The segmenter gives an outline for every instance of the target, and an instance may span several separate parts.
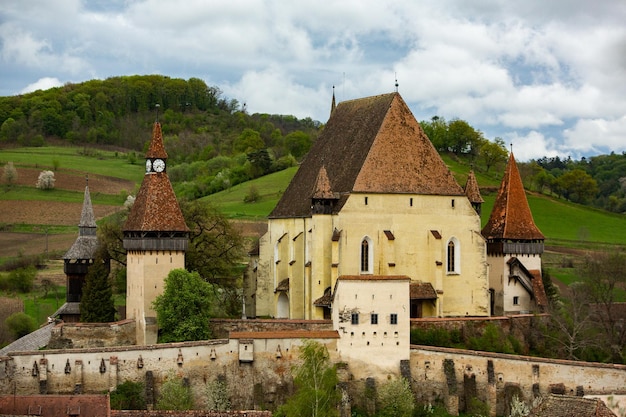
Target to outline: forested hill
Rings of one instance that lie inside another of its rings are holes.
[[[173,181],[180,183],[186,197],[195,198],[217,191],[234,184],[294,165],[307,151],[317,136],[322,124],[309,118],[301,119],[288,115],[248,114],[238,100],[225,98],[220,89],[197,78],[187,80],[158,75],[113,77],[103,80],[93,80],[18,96],[0,97],[0,146],[42,146],[46,144],[64,144],[91,147],[108,147],[140,155],[149,142],[157,105],[172,169],[170,175]]]
[[[37,146],[51,139],[59,139],[75,144],[113,145],[127,149],[141,150],[144,145],[146,126],[155,120],[155,104],[159,105],[165,133],[174,134],[204,134],[211,137],[219,147],[232,146],[233,137],[247,127],[258,131],[268,146],[273,146],[279,132],[282,136],[299,129],[313,135],[320,124],[310,119],[299,120],[292,116],[266,115],[245,115],[239,101],[223,97],[219,87],[209,86],[199,78],[179,79],[158,75],[124,76],[73,84],[18,96],[0,97],[0,140],[5,143],[16,143],[23,146]]]

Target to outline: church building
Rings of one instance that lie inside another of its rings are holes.
[[[330,119],[268,219],[268,231],[260,238],[258,250],[252,253],[245,290],[245,309],[247,316],[301,319],[330,319],[341,320],[347,329],[354,317],[360,323],[379,320],[393,326],[388,331],[401,343],[408,341],[408,317],[489,316],[489,287],[486,242],[480,232],[480,200],[470,199],[463,188],[458,184],[400,95],[396,92],[333,104]],[[401,317],[401,333],[393,322]],[[375,297],[377,309],[369,308]],[[342,288],[349,289],[350,294],[341,293]]]
[[[155,311],[152,306],[154,299],[163,292],[165,279],[171,270],[185,268],[185,252],[188,246],[189,229],[186,224],[167,174],[167,154],[164,147],[160,122],[156,121],[153,127],[152,139],[146,157],[146,171],[140,188],[123,229],[124,236],[123,244],[127,252],[127,280],[126,313],[127,318],[134,318],[137,326],[137,345],[153,344],[157,342],[158,329]]]

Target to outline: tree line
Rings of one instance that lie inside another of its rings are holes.
[[[577,203],[592,206],[616,213],[626,213],[626,153],[617,154],[613,152],[608,155],[600,155],[587,158],[583,157],[578,161],[571,158],[549,157],[543,157],[523,163],[517,162],[526,188]],[[430,120],[419,122],[438,152],[445,152],[469,160],[475,169],[487,173],[499,170],[506,161],[508,154],[504,141],[500,138],[496,138],[492,141],[485,138],[481,131],[475,129],[466,121],[458,119],[447,121],[442,117],[434,116]]]

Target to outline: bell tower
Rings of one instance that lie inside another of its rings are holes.
[[[146,171],[140,188],[123,229],[124,236],[123,245],[127,252],[127,285],[126,308],[127,318],[134,318],[136,322],[137,345],[156,344],[158,329],[155,312],[152,306],[154,299],[163,292],[165,279],[171,270],[185,268],[185,252],[188,246],[189,229],[186,224],[167,174],[167,154],[164,148],[160,122],[156,121],[153,127],[152,139],[146,157]]]

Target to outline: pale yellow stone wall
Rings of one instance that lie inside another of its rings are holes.
[[[372,270],[367,272],[377,275],[407,275],[414,281],[430,282],[439,293],[435,305],[425,304],[424,314],[436,316],[484,316],[489,314],[488,273],[485,242],[480,233],[480,219],[465,196],[430,196],[402,194],[352,194],[338,215],[316,215],[309,218],[287,219],[269,219],[267,234],[262,238],[257,272],[256,315],[276,317],[278,294],[274,292],[279,281],[290,278],[289,299],[290,318],[318,319],[323,317],[323,308],[313,306],[314,301],[323,295],[325,288],[334,287],[338,275],[360,275],[361,241],[367,236],[372,242]],[[447,244],[453,238],[457,244],[458,268],[452,273],[447,273],[446,262]],[[337,243],[332,240],[333,230],[342,232]],[[391,240],[384,234],[387,229],[396,238]],[[436,238],[431,229],[440,234],[441,238]]]
[[[346,280],[340,279],[337,284],[332,314],[334,328],[339,332],[340,338],[337,342],[337,351],[342,360],[349,362],[352,374],[357,378],[366,378],[371,376],[372,363],[374,359],[382,375],[400,375],[400,360],[409,360],[410,350],[410,338],[409,299],[408,295],[409,283],[408,279],[388,280]],[[352,313],[358,314],[358,324],[352,324]],[[396,314],[397,321],[395,325],[391,323],[391,314]],[[375,324],[371,323],[373,313],[377,319]]]
[[[156,344],[156,313],[152,307],[152,303],[158,295],[163,293],[165,279],[171,270],[185,268],[185,256],[183,251],[127,251],[127,293],[126,300],[127,318],[134,318],[137,325],[137,345]]]

